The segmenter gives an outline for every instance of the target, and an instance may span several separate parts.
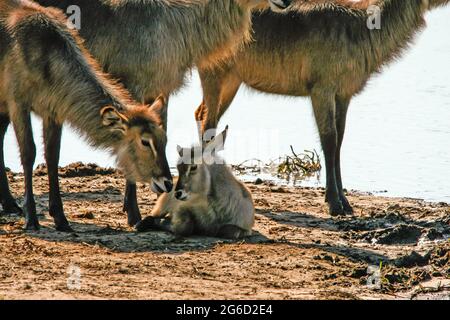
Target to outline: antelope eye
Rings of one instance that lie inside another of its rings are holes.
[[[142,139],[141,142],[143,146],[147,147],[151,147],[151,145],[149,141]]]

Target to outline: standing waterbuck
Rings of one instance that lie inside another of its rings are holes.
[[[92,55],[98,60],[104,70],[120,80],[131,93],[136,100],[151,104],[161,92],[167,98],[184,84],[186,74],[194,65],[201,69],[209,69],[233,55],[244,43],[250,40],[251,20],[251,10],[270,8],[277,10],[281,10],[287,7],[292,0],[35,0],[43,5],[57,7],[73,14],[72,8],[79,8],[79,31]],[[136,197],[136,185],[128,180],[125,195],[124,208],[132,225],[141,219]]]
[[[76,33],[67,28],[65,18],[58,10],[42,7],[29,1],[13,0],[0,0],[0,138],[1,143],[0,172],[0,199],[6,212],[17,211],[18,207],[9,190],[3,156],[3,139],[10,120],[14,127],[20,150],[25,179],[25,202],[23,207],[26,219],[26,229],[39,229],[32,186],[33,167],[36,153],[29,113],[33,112],[43,118],[45,153],[50,187],[49,198],[49,213],[54,219],[57,231],[71,231],[70,226],[64,214],[58,179],[58,167],[62,124],[67,121],[95,147],[109,150],[117,156],[118,165],[130,181],[153,182],[153,187],[160,192],[172,189],[172,178],[165,154],[166,136],[164,128],[164,97],[157,98],[152,106],[138,105],[130,99],[127,92],[101,72],[96,63],[84,48]]]
[[[178,148],[180,159],[178,165],[179,177],[174,191],[161,195],[150,216],[138,223],[136,227],[138,231],[145,231],[151,229],[163,230],[171,232],[179,236],[188,236],[193,234],[218,237],[235,239],[250,235],[254,222],[254,207],[252,198],[248,189],[234,177],[231,171],[217,154],[223,147],[227,134],[228,126],[224,132],[212,139],[205,147],[195,147],[187,149]]]
[[[339,215],[354,212],[344,193],[341,175],[340,153],[344,135],[347,111],[352,97],[362,91],[370,77],[381,70],[384,65],[399,57],[412,41],[415,34],[425,27],[424,15],[426,11],[449,3],[450,0],[369,0],[361,1],[335,0],[334,3],[306,4],[301,1],[294,2],[287,14],[277,15],[266,11],[253,14],[254,42],[250,43],[223,67],[209,70],[199,70],[204,92],[204,100],[196,112],[196,121],[201,121],[203,131],[216,127],[220,119],[232,102],[242,83],[259,91],[275,94],[293,96],[307,96],[311,97],[316,122],[318,127],[326,164],[326,198],[331,215]],[[381,28],[369,28],[373,19],[381,21]]]

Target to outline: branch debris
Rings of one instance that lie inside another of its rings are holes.
[[[320,157],[316,151],[310,151],[306,150],[302,153],[296,153],[291,145],[290,147],[292,154],[272,160],[267,163],[257,159],[253,159],[247,160],[238,165],[233,165],[232,167],[234,171],[241,175],[246,174],[251,174],[251,175],[263,173],[269,173],[276,177],[290,181],[291,180],[299,180],[316,175],[321,171],[322,167]]]

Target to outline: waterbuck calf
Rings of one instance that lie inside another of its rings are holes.
[[[161,92],[167,97],[183,85],[186,73],[195,65],[200,69],[209,69],[234,54],[242,44],[250,39],[251,21],[251,11],[270,7],[275,10],[285,9],[292,0],[35,0],[45,6],[53,6],[71,12],[75,5],[80,9],[80,34],[85,39],[87,48],[103,67],[104,71],[119,79],[131,93],[136,100],[151,104]],[[125,196],[124,210],[128,213],[132,225],[141,219],[136,197],[136,185],[128,180]]]
[[[203,131],[216,127],[221,117],[229,107],[242,83],[259,91],[282,95],[311,97],[314,112],[325,157],[326,173],[326,197],[331,215],[352,213],[352,208],[344,193],[341,176],[340,152],[344,136],[347,111],[352,97],[362,91],[370,77],[381,70],[381,67],[399,56],[412,41],[415,34],[425,27],[424,15],[426,11],[449,3],[450,0],[369,0],[361,1],[335,0],[334,3],[306,4],[301,1],[294,2],[288,13],[281,15],[273,14],[267,11],[255,13],[253,17],[254,35],[254,42],[250,43],[223,67],[212,70],[199,70],[204,92],[204,101],[196,112],[196,119],[202,122]],[[378,6],[381,19],[381,29],[368,29],[369,13],[369,4]]]
[[[19,146],[25,179],[25,202],[23,207],[26,219],[26,229],[34,230],[39,228],[32,186],[33,167],[36,154],[29,113],[33,112],[43,118],[45,153],[50,187],[49,198],[49,213],[54,219],[58,231],[70,231],[71,229],[64,213],[59,189],[58,168],[62,124],[67,121],[95,147],[107,149],[117,156],[117,162],[129,181],[153,182],[154,188],[160,192],[172,189],[172,178],[165,154],[166,136],[164,128],[164,97],[156,99],[152,106],[138,105],[130,99],[127,92],[101,72],[95,61],[90,57],[76,34],[67,28],[65,17],[56,9],[44,8],[28,1],[14,0],[0,0],[0,138],[1,143],[0,174],[0,197],[4,210],[8,212],[17,211],[18,207],[10,193],[3,158],[3,139],[9,123],[13,123]]]
[[[213,139],[203,151],[202,147],[187,149],[179,147],[180,159],[178,166],[179,177],[174,191],[161,195],[151,215],[137,224],[137,230],[142,232],[150,229],[165,230],[180,236],[188,236],[193,234],[218,237],[235,239],[250,235],[254,222],[254,207],[251,195],[247,188],[233,176],[231,171],[216,153],[222,149],[226,138],[228,127],[225,131]]]

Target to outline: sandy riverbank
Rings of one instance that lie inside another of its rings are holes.
[[[355,208],[354,217],[332,218],[328,216],[323,199],[323,190],[248,184],[253,194],[257,209],[257,217],[254,236],[239,242],[208,238],[175,239],[172,235],[159,232],[138,234],[126,226],[126,217],[121,211],[124,181],[118,173],[93,167],[74,166],[61,170],[61,183],[66,213],[75,231],[72,235],[56,232],[47,212],[47,179],[42,170],[36,172],[35,189],[42,230],[38,232],[22,232],[23,221],[21,217],[0,215],[0,299],[55,298],[183,299],[304,299],[445,298],[450,299],[450,205],[443,203],[427,203],[417,199],[376,197],[369,194],[350,192],[349,197]],[[367,269],[369,265],[378,266],[382,260],[382,286],[378,291],[367,287]],[[140,185],[139,202],[143,215],[150,210],[156,198],[147,186]],[[22,201],[23,175],[9,173],[14,195]],[[73,271],[70,266],[78,267],[81,273],[79,288],[68,289],[67,281]]]

